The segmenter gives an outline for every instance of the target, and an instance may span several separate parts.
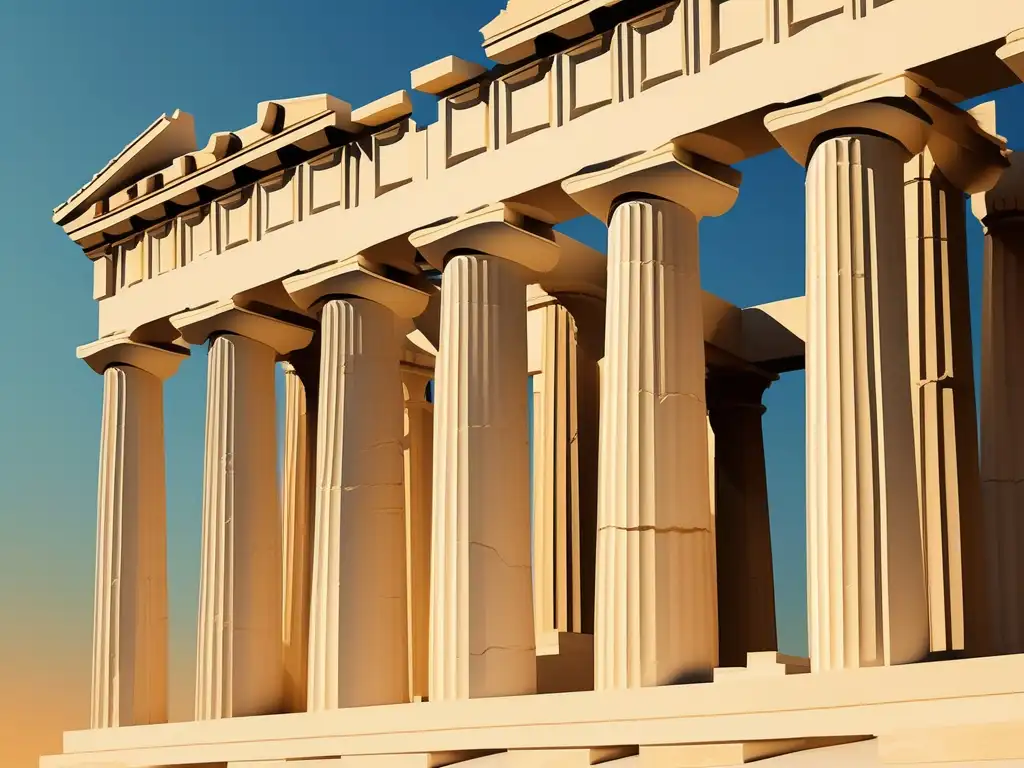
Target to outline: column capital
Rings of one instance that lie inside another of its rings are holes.
[[[203,344],[213,336],[222,333],[234,334],[265,344],[281,356],[309,345],[315,329],[289,319],[285,319],[243,307],[230,299],[177,314],[170,318],[171,324],[179,331],[186,342],[193,345]]]
[[[537,283],[527,287],[527,305],[528,313],[551,307],[562,307],[570,316],[578,348],[596,361],[604,354],[604,347],[606,316],[606,297],[604,291],[581,291],[549,292]]]
[[[551,293],[544,289],[540,283],[532,283],[527,286],[527,305],[528,311],[533,309],[558,303],[557,298]]]
[[[737,198],[742,174],[729,166],[690,151],[675,143],[669,143],[651,151],[630,155],[583,169],[580,173],[563,181],[562,189],[590,214],[607,223],[617,200],[648,197],[668,200],[688,210],[698,218],[721,216],[730,210]]]
[[[787,153],[800,164],[806,166],[810,159],[811,151],[818,138],[824,134],[871,133],[887,136],[898,142],[912,155],[920,153],[925,146],[931,121],[920,102],[923,89],[919,83],[905,74],[873,78],[824,95],[818,100],[808,101],[769,113],[764,120],[765,126]]]
[[[190,356],[189,350],[181,345],[160,346],[132,340],[128,335],[118,335],[101,339],[77,348],[76,353],[95,372],[102,375],[107,368],[118,364],[137,368],[155,376],[162,381],[168,379],[176,373],[182,361]]]
[[[400,372],[406,406],[413,404],[426,403],[425,393],[426,385],[434,376],[433,370],[412,364],[404,362],[400,364]]]
[[[573,303],[582,301],[595,303],[602,306],[606,299],[605,291],[597,288],[585,285],[575,286],[571,286],[564,290],[552,290],[546,287],[541,283],[532,283],[527,286],[527,310],[535,309],[553,304]]]
[[[1008,166],[1006,140],[995,133],[995,102],[984,103],[971,110],[965,111],[925,89],[922,94],[922,103],[932,122],[927,142],[927,153],[948,181],[957,189],[968,194],[983,192],[995,186]]]
[[[1013,32],[1007,36],[1005,44],[996,51],[996,56],[1016,74],[1018,78],[1024,81],[1024,28]]]
[[[320,345],[318,336],[319,332],[314,332],[312,341],[306,347],[294,350],[281,361],[285,374],[293,373],[298,376],[305,387],[307,392],[311,397],[310,403],[315,407],[316,395],[318,388],[319,380]]]
[[[976,113],[962,110],[939,95],[934,85],[920,76],[903,73],[895,76],[880,76],[824,95],[820,100],[809,101],[772,112],[765,117],[765,126],[793,159],[806,166],[820,137],[863,133],[887,136],[900,144],[911,155],[921,154],[927,146],[937,165],[951,182],[965,192],[971,193],[992,187],[1007,164],[1004,157],[1005,141],[981,125],[977,116],[985,116],[992,108],[987,104]]]
[[[293,300],[300,308],[307,310],[332,296],[348,296],[368,299],[386,307],[399,317],[412,319],[425,311],[429,302],[429,294],[411,285],[414,277],[393,270],[385,276],[383,267],[358,255],[351,258],[340,260],[288,278],[283,281],[283,286]],[[401,280],[407,276],[410,281]]]
[[[971,202],[972,211],[986,230],[996,222],[1009,219],[1024,220],[1024,155],[1013,153],[1009,155],[1009,167],[1001,176],[998,182],[992,189],[972,195]]]
[[[409,241],[431,265],[442,270],[446,259],[457,252],[475,252],[502,258],[518,264],[533,272],[543,273],[552,270],[558,263],[560,250],[551,225],[533,218],[508,204],[499,203],[486,205],[415,232],[409,236]]]
[[[763,394],[779,376],[774,374],[752,367],[741,369],[729,369],[715,368],[709,369],[707,374],[706,397],[708,406],[713,419],[715,411],[752,408],[764,412],[762,401]]]

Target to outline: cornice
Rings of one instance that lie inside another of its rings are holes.
[[[622,0],[509,0],[504,10],[481,29],[486,55],[491,59],[502,64],[511,64],[536,54],[536,39],[544,34],[552,34],[564,39],[572,39],[595,31],[589,15],[596,10],[618,4]]]

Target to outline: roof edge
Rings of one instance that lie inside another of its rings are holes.
[[[54,209],[53,223],[63,225],[72,220],[91,204],[113,192],[149,174],[167,166],[175,159],[196,149],[195,129],[193,115],[176,109],[170,116],[163,114],[152,123],[99,171],[92,179],[65,202]]]

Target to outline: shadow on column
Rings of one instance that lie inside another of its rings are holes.
[[[777,650],[774,583],[762,421],[765,409],[761,401],[763,393],[777,376],[752,368],[748,370],[712,370],[708,376],[707,393],[710,420],[715,436],[715,513],[720,667],[746,667],[748,652]]]

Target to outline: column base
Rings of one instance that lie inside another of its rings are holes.
[[[747,653],[746,667],[719,667],[714,670],[714,682],[731,681],[742,679],[759,678],[791,675],[796,674],[805,674],[810,672],[810,659],[803,657],[798,657],[771,651]]]
[[[569,633],[553,631],[542,635],[537,650],[537,693],[553,693],[589,691],[594,689],[594,639],[592,634]]]
[[[960,761],[1024,758],[1024,716],[1011,723],[1024,699],[1024,655],[925,664],[847,670],[835,673],[739,679],[727,685],[687,686],[483,699],[469,703],[425,707],[418,704],[247,719],[71,732],[64,735],[64,755],[42,758],[41,768],[90,768],[100,765],[225,765],[302,766],[304,760],[351,765],[379,763],[379,768],[439,768],[490,754],[486,761],[461,768],[514,768],[563,768],[613,767],[615,758],[639,754],[620,767],[635,768],[664,747],[686,747],[676,757],[708,747],[803,742],[820,746],[818,739],[860,743],[807,755],[805,765],[877,765],[881,743],[914,733],[933,731],[930,744],[945,743],[950,751],[937,756]],[[347,757],[324,760],[325,753]]]

